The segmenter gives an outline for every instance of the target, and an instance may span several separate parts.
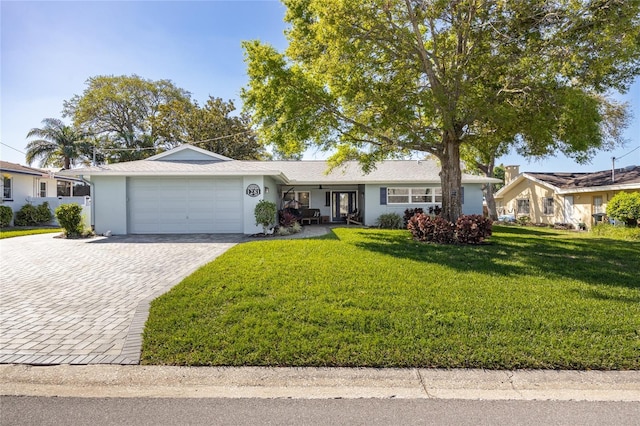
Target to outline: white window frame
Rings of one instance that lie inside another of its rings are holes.
[[[603,197],[601,196],[593,196],[592,205],[594,215],[595,214],[601,213],[605,213],[605,211],[603,201]],[[596,202],[598,199],[599,203]]]
[[[393,204],[397,205],[402,204],[427,204],[442,203],[442,187],[387,187],[387,204]],[[394,201],[394,198],[397,199],[402,196],[403,201]],[[406,192],[406,194],[395,194],[396,191],[401,192]],[[423,199],[426,201],[418,201],[415,199]]]
[[[543,205],[543,214],[546,215],[554,215],[554,209],[555,211],[554,204],[554,198],[552,197],[546,197],[542,199]]]
[[[516,199],[516,213],[520,215],[530,215],[531,208],[530,207],[530,200],[527,198]],[[521,202],[525,202],[526,200],[526,203],[527,211],[521,211]]]
[[[2,200],[13,200],[13,177],[11,176],[3,176],[2,184],[3,192]],[[8,189],[8,196],[4,196],[7,192],[7,187]],[[8,181],[8,187],[6,184]]]
[[[47,197],[47,182],[42,180],[38,178],[35,179],[34,190],[34,197],[37,198],[43,198]]]

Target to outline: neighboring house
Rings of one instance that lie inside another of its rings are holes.
[[[94,230],[99,234],[110,231],[114,234],[201,233],[239,233],[252,234],[262,231],[255,223],[254,208],[261,199],[275,202],[279,208],[295,200],[300,209],[311,208],[320,210],[323,222],[344,222],[348,214],[357,209],[366,225],[372,225],[382,213],[396,212],[402,215],[407,208],[421,207],[425,209],[441,204],[439,168],[434,161],[387,161],[379,163],[374,171],[364,175],[356,162],[350,162],[327,173],[327,163],[323,161],[245,161],[235,160],[189,145],[182,145],[174,149],[143,160],[97,166],[62,172],[89,180],[93,186]],[[465,174],[462,178],[463,213],[468,214],[482,214],[482,184],[499,180]]]
[[[38,205],[47,201],[53,211],[59,204],[74,202],[84,206],[90,205],[89,192],[89,186],[78,179],[70,176],[62,176],[53,171],[44,170],[4,161],[0,161],[0,172],[2,176],[2,198],[0,204],[11,207],[14,213],[27,203]]]
[[[576,227],[590,227],[602,219],[606,211],[607,202],[618,192],[640,192],[640,166],[633,166],[622,169],[610,170],[591,173],[537,173],[525,172],[520,175],[518,166],[506,166],[505,171],[505,186],[495,194],[498,215],[530,216],[532,223],[553,224],[570,224]]]

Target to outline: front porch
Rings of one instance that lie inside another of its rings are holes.
[[[282,185],[278,188],[279,194],[279,210],[290,209],[299,210],[302,224],[344,224],[354,212],[358,212],[359,216],[363,218],[365,193],[364,185],[342,185],[286,186]]]

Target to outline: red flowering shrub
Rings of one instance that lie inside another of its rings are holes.
[[[441,217],[432,217],[423,213],[419,213],[410,218],[407,226],[416,241],[420,241],[433,242],[443,244],[450,244],[455,242],[455,238],[454,225]]]
[[[405,229],[408,225],[409,221],[413,216],[417,214],[424,213],[424,210],[421,208],[409,208],[404,211],[404,218],[403,216]]]
[[[492,220],[480,215],[463,215],[458,218],[455,225],[456,237],[457,242],[461,244],[480,244],[487,238],[492,235]]]
[[[292,212],[285,210],[281,210],[279,213],[279,224],[281,227],[288,228],[294,225],[298,220],[298,219]]]
[[[492,220],[479,215],[475,215],[461,216],[454,224],[439,216],[433,217],[420,212],[409,219],[407,227],[411,233],[414,240],[426,242],[432,242],[442,244],[480,244],[492,234]]]

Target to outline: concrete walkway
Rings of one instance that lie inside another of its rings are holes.
[[[45,364],[138,364],[140,359],[141,335],[147,316],[150,301],[167,291],[200,266],[212,260],[237,243],[246,240],[243,235],[127,236],[100,237],[83,240],[70,240],[54,238],[54,234],[38,235],[0,240],[1,281],[0,294],[0,363]]]

